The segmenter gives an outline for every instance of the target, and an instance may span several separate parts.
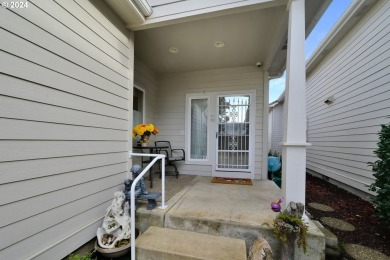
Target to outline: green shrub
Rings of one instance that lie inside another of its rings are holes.
[[[379,136],[378,149],[373,152],[378,156],[378,160],[373,163],[367,163],[372,167],[373,175],[376,179],[374,183],[369,186],[369,190],[376,192],[373,202],[375,206],[375,213],[378,218],[390,224],[390,123],[381,125],[381,130],[378,134]]]
[[[68,260],[91,260],[92,253],[86,253],[86,254],[81,256],[77,254],[71,254],[68,256]]]

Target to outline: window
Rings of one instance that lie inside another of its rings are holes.
[[[143,89],[134,86],[133,91],[133,127],[139,124],[145,123],[145,93]],[[139,140],[139,136],[135,139],[133,139],[133,146],[135,146]]]
[[[135,87],[134,86],[133,99],[133,126],[135,126],[139,124],[144,123],[144,91]]]
[[[187,148],[187,154],[189,154],[189,161],[204,161],[208,160],[208,145],[209,141],[208,135],[209,103],[209,97],[189,97],[187,105],[187,125],[189,137],[189,140]]]

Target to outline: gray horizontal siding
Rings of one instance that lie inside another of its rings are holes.
[[[122,183],[127,174],[128,162],[130,115],[128,110],[132,91],[133,46],[130,34],[124,34],[88,1],[68,0],[43,1],[31,0],[26,9],[0,9],[0,159],[0,236],[7,237],[0,242],[0,259],[61,259],[84,243],[93,238],[114,192],[123,188]]]
[[[307,111],[309,123],[308,128],[308,140],[312,145],[307,150],[307,168],[325,175],[355,188],[368,192],[367,186],[373,182],[372,170],[366,163],[377,160],[372,152],[377,148],[378,134],[381,124],[389,122],[390,107],[390,1],[379,1],[343,39],[322,61],[307,77]],[[334,104],[326,105],[323,101],[333,95],[335,99]]]

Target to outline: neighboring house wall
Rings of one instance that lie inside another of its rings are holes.
[[[272,113],[270,113],[270,122],[268,123],[272,124],[271,131],[273,131],[269,134],[271,135],[270,140],[270,148],[273,152],[275,151],[281,155],[282,153],[282,146],[281,144],[283,140],[283,101],[281,101],[276,104],[272,109]]]
[[[327,55],[317,67],[307,75],[307,104],[308,126],[308,142],[312,144],[307,151],[307,168],[362,191],[368,192],[367,185],[371,184],[374,180],[371,169],[367,164],[376,160],[373,153],[378,139],[377,133],[380,129],[380,124],[389,123],[390,107],[390,18],[390,1],[379,1]],[[323,102],[330,96],[334,96],[334,103],[328,105]]]
[[[61,259],[74,250],[94,237],[115,191],[122,190],[128,167],[129,116],[128,108],[132,103],[132,84],[133,50],[131,37],[123,34],[88,1],[81,0],[37,1],[28,1],[28,8],[20,9],[0,8],[0,126],[0,237],[0,259]]]
[[[264,91],[263,86],[264,82],[263,77],[263,72],[254,67],[241,67],[239,68],[233,68],[190,72],[186,73],[179,73],[167,75],[162,75],[159,82],[158,95],[158,102],[156,108],[156,123],[160,129],[160,133],[156,139],[171,141],[174,148],[185,148],[185,122],[186,100],[186,94],[191,93],[217,92],[224,91],[236,92],[242,90],[256,90],[256,108],[255,131],[255,178],[261,179],[263,120],[263,109]],[[198,165],[178,163],[180,172],[184,174],[189,174],[207,176],[211,175],[212,165]]]
[[[268,151],[272,150],[271,149],[272,143],[272,133],[273,127],[272,129],[273,121],[273,109],[271,109],[269,110],[268,121]]]

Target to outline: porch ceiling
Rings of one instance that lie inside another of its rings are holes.
[[[135,56],[158,74],[164,74],[197,70],[202,70],[246,66],[255,66],[257,62],[261,62],[264,69],[268,71],[271,76],[278,75],[284,70],[286,61],[286,50],[285,45],[287,36],[288,16],[286,1],[277,0],[271,5],[271,1],[265,1],[263,6],[257,3],[252,9],[247,6],[224,12],[220,10],[215,12],[208,12],[205,16],[200,15],[156,23],[151,27],[146,19],[145,27],[139,26],[135,32]],[[306,0],[306,33],[310,32],[332,0]],[[224,41],[226,45],[222,48],[215,48],[215,41]],[[168,51],[171,46],[180,49],[176,55]],[[124,21],[127,26],[131,28],[128,23]]]
[[[157,73],[167,73],[242,66],[255,66],[257,61],[265,62],[273,48],[277,34],[276,28],[280,28],[284,20],[285,6],[279,7],[223,16],[212,18],[149,29],[135,32],[135,55]],[[215,48],[215,41],[224,41],[226,45],[222,48]],[[174,54],[169,52],[169,47],[177,47],[180,53]]]

